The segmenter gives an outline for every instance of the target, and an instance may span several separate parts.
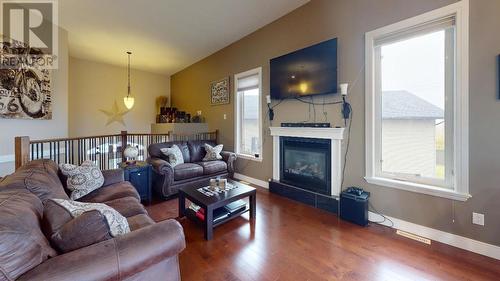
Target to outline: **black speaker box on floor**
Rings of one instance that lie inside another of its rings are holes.
[[[363,226],[366,226],[368,223],[368,201],[370,194],[369,192],[363,191],[359,194],[352,193],[347,191],[343,191],[340,196],[340,217],[344,220]]]

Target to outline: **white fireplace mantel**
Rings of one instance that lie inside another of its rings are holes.
[[[342,173],[341,158],[341,142],[344,137],[344,128],[320,128],[298,127],[270,127],[271,135],[273,138],[273,180],[280,181],[280,137],[295,137],[306,138],[331,139],[331,184],[332,196],[339,196],[341,188]]]

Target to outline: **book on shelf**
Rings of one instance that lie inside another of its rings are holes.
[[[230,213],[232,214],[242,210],[246,208],[246,203],[245,201],[240,199],[240,200],[235,201],[223,207],[224,208]]]
[[[213,220],[215,223],[224,219],[228,217],[232,214],[242,210],[242,209],[246,208],[246,202],[242,200],[238,200],[227,205],[216,209],[213,212]],[[199,206],[193,203],[191,203],[188,208],[194,212],[196,217],[202,221],[206,220],[205,219],[205,210]]]

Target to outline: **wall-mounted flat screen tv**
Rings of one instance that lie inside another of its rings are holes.
[[[305,96],[331,94],[337,93],[337,38],[335,38],[276,58],[270,59],[270,94],[273,99],[299,98]]]

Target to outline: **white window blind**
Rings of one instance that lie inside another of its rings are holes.
[[[236,137],[235,150],[240,157],[258,161],[262,160],[261,152],[262,146],[262,118],[261,114],[262,110],[261,106],[261,69],[258,68],[235,75],[235,112],[236,117],[235,121]]]
[[[252,74],[254,75],[244,76],[246,77],[237,78],[237,90],[238,92],[243,91],[245,91],[257,88],[259,87],[259,79],[258,74]]]
[[[420,36],[429,33],[440,30],[444,30],[449,28],[453,28],[456,24],[456,18],[454,14],[449,16],[427,22],[414,26],[410,28],[400,30],[386,34],[374,40],[374,46],[377,47],[384,45],[395,43],[401,41],[407,40],[411,38]]]

